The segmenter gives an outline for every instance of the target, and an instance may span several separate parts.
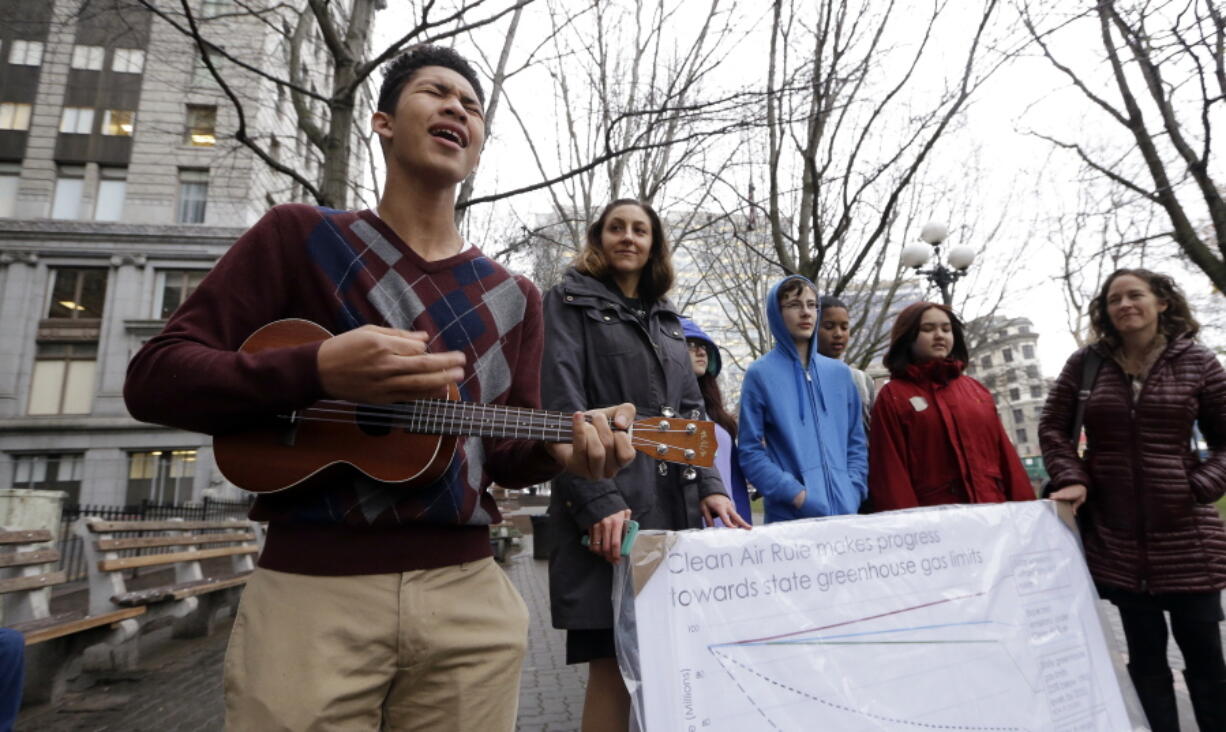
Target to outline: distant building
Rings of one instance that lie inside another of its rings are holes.
[[[192,291],[231,243],[271,205],[301,199],[300,193],[234,141],[235,115],[188,39],[134,3],[123,0],[6,0],[0,7],[0,488],[58,489],[69,493],[68,503],[186,502],[208,495],[236,497],[238,490],[224,482],[213,464],[209,437],[140,423],[128,416],[121,395],[128,360]],[[282,86],[253,74],[228,74],[234,93],[250,101],[246,129],[290,166],[312,173],[320,161],[296,132]],[[275,74],[281,35],[262,21],[233,13],[233,2],[197,0],[191,4],[203,24],[223,24],[228,51],[263,62]]]
[[[1037,353],[1038,334],[1034,330],[1032,321],[1026,318],[1006,318],[992,316],[967,323],[970,359],[966,372],[981,382],[992,392],[1000,418],[1020,456],[1024,458],[1040,455],[1038,436],[1038,423],[1047,394],[1049,381],[1043,378]]]

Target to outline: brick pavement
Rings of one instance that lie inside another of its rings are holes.
[[[219,623],[213,634],[206,639],[168,640],[169,628],[142,640],[142,660],[138,670],[101,676],[97,685],[83,692],[69,693],[56,706],[44,705],[24,710],[17,723],[18,732],[202,732],[221,729],[224,711],[222,699],[222,665],[231,622]],[[564,665],[564,634],[549,625],[546,561],[532,560],[530,538],[525,539],[523,550],[511,556],[504,568],[527,602],[532,617],[520,695],[519,730],[526,732],[566,732],[579,729],[587,669]]]
[[[221,624],[208,639],[166,640],[167,629],[147,640],[139,670],[102,676],[91,690],[68,694],[54,707],[46,705],[25,710],[18,721],[18,732],[83,732],[87,731],[162,732],[166,731],[201,732],[221,729],[223,715],[221,673],[229,623]],[[526,540],[524,550],[513,555],[505,566],[512,581],[524,596],[532,617],[520,695],[519,728],[522,732],[556,732],[578,730],[587,670],[564,665],[564,635],[549,627],[546,562],[532,559],[530,540]],[[1175,673],[1183,730],[1196,730],[1183,679]],[[1104,603],[1112,633],[1123,650],[1122,631],[1116,611]],[[1171,668],[1182,669],[1180,654],[1171,642]]]

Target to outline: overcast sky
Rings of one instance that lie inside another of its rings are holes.
[[[1068,331],[1064,301],[1054,278],[1059,272],[1059,250],[1047,237],[1045,220],[1058,212],[1075,210],[1081,185],[1075,160],[1027,132],[1034,130],[1072,139],[1089,132],[1094,139],[1105,141],[1119,137],[1120,131],[1102,124],[1062,76],[1044,60],[1033,55],[1017,58],[998,72],[976,95],[966,111],[965,124],[942,141],[931,159],[927,176],[947,179],[952,189],[972,167],[979,178],[970,186],[972,201],[951,201],[944,211],[934,211],[932,217],[945,220],[951,231],[949,244],[967,243],[982,248],[983,241],[960,241],[967,224],[947,218],[968,207],[978,211],[977,231],[987,230],[1003,218],[996,241],[981,253],[976,265],[979,287],[986,281],[1007,282],[1007,298],[999,314],[1032,318],[1040,335],[1039,353],[1045,375],[1054,377],[1076,345]],[[494,134],[482,158],[477,195],[513,188],[539,179],[523,136],[503,107],[495,123]],[[729,52],[721,73],[731,89],[749,83],[764,83],[766,72],[765,36],[767,3],[739,3],[732,7],[744,39]],[[523,73],[509,84],[507,92],[521,110],[543,118],[533,135],[538,146],[551,149],[554,126],[546,116],[554,114],[552,82],[542,69]],[[1099,63],[1098,40],[1093,22],[1071,27],[1054,44],[1061,57],[1081,68],[1096,69],[1104,83],[1108,69]],[[532,219],[535,214],[549,212],[548,200],[541,194],[528,194],[485,208],[482,217]],[[544,37],[548,24],[543,0],[528,8],[521,22],[517,50],[531,47],[530,40]],[[487,56],[496,57],[506,26],[505,22],[472,39],[464,39],[456,47],[468,56],[476,55],[474,43],[481,43]],[[404,17],[393,7],[376,15],[376,48],[404,30]],[[710,0],[671,0],[669,7],[680,7],[676,23],[684,28],[687,15],[709,4]],[[1177,274],[1190,292],[1205,292],[1208,279],[1185,269]],[[951,38],[969,38],[970,28],[956,25],[972,21],[967,13],[944,27]],[[957,40],[951,40],[946,54],[935,62],[954,66],[962,61]],[[1003,278],[999,276],[1014,253],[1024,247],[1024,260]],[[901,2],[903,11],[930,5]],[[973,318],[977,303],[971,301],[965,308]],[[941,84],[940,72],[933,72],[931,84]],[[1162,263],[1170,271],[1178,263]]]

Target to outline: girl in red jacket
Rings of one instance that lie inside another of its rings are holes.
[[[875,511],[954,503],[982,503],[1032,499],[1036,496],[1024,469],[999,420],[991,394],[980,383],[962,373],[968,358],[961,322],[949,307],[929,302],[912,303],[899,314],[892,328],[890,347],[883,361],[893,378],[880,390],[872,410],[869,457],[869,495]]]

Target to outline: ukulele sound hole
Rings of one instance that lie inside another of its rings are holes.
[[[358,406],[355,410],[355,419],[358,426],[365,434],[372,436],[384,436],[389,434],[391,430],[391,421],[386,413],[386,407]]]

